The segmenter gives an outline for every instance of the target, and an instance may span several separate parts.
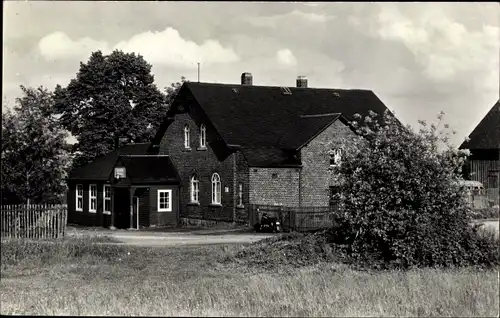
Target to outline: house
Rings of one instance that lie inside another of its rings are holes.
[[[493,205],[499,206],[500,187],[499,183],[500,175],[500,100],[497,102],[469,135],[469,140],[462,143],[459,149],[469,149],[471,152],[466,169],[468,175],[468,179],[481,182],[485,188],[489,198],[493,201]]]
[[[152,141],[149,151],[169,156],[181,179],[178,207],[181,221],[200,220],[240,222],[248,222],[249,214],[247,205],[279,205],[299,207],[324,207],[329,205],[332,181],[330,169],[340,159],[341,151],[338,147],[340,138],[357,136],[349,125],[355,113],[367,115],[370,110],[382,114],[387,108],[372,91],[356,89],[322,89],[308,88],[306,77],[298,77],[295,87],[254,86],[251,73],[242,73],[241,84],[222,84],[187,82],[181,87],[156,135]],[[333,155],[328,154],[334,148]]]
[[[328,207],[335,184],[331,169],[341,158],[340,139],[345,138],[358,138],[349,124],[357,113],[365,116],[370,111],[382,114],[387,108],[372,91],[355,89],[319,89],[307,87],[307,77],[298,77],[295,87],[254,86],[251,73],[242,73],[240,84],[221,84],[186,82],[180,89],[151,143],[126,145],[72,172],[68,179],[68,222],[96,226],[128,228],[177,225],[181,223],[249,222],[250,207],[256,205],[279,205],[295,207]]]
[[[68,205],[68,223],[96,226],[127,228],[133,228],[155,226],[177,225],[179,221],[178,197],[179,193],[180,179],[169,157],[164,155],[161,156],[148,152],[149,144],[131,144],[119,148],[105,155],[82,167],[71,171],[67,181],[68,187],[67,201]]]

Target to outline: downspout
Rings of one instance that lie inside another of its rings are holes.
[[[296,168],[299,169],[299,184],[298,188],[299,202],[299,207],[302,207],[302,190],[301,192],[302,186],[302,169],[300,168]]]
[[[233,153],[233,225],[237,224],[236,223],[236,198],[237,188],[236,190],[237,184],[237,167],[236,160],[237,152]]]

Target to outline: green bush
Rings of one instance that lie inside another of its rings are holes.
[[[328,240],[344,251],[353,260],[362,261],[371,267],[392,267],[403,268],[427,266],[499,265],[498,240],[478,234],[478,229],[470,225],[472,213],[458,184],[462,166],[469,154],[468,150],[458,150],[448,144],[449,136],[437,130],[443,118],[442,112],[438,117],[439,123],[428,126],[424,121],[420,121],[421,129],[416,133],[408,126],[402,126],[389,111],[381,117],[372,112],[361,123],[351,122],[361,138],[346,139],[333,146],[342,148],[342,161],[333,172],[341,189],[341,212],[337,215],[333,226],[328,232]]]

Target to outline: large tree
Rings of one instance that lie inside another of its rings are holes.
[[[7,204],[28,203],[59,203],[63,201],[65,190],[64,178],[70,161],[68,145],[66,141],[67,133],[59,124],[53,113],[54,106],[52,93],[42,86],[36,89],[21,86],[23,96],[16,99],[16,104],[13,109],[6,108],[2,115],[2,144],[1,157],[2,163],[1,167],[2,179],[1,184],[2,202]]]
[[[165,115],[167,105],[165,96],[154,83],[154,77],[151,73],[151,65],[145,61],[141,55],[116,50],[108,55],[103,55],[101,51],[92,53],[87,63],[80,63],[80,68],[74,79],[65,87],[57,86],[55,90],[55,101],[57,113],[61,115],[61,123],[78,140],[73,149],[76,154],[74,166],[81,166],[110,151],[115,147],[116,138],[125,138],[132,142],[150,142]]]
[[[185,82],[190,82],[183,76],[181,76],[181,78],[180,82],[173,83],[172,82],[170,86],[166,87],[165,88],[165,92],[167,99],[167,103],[170,107],[170,105],[176,96],[182,86]]]

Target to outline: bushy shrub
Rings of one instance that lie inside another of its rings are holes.
[[[410,127],[401,125],[389,111],[379,116],[372,112],[364,118],[356,117],[360,122],[351,122],[353,127],[361,137],[342,141],[338,146],[342,149],[341,163],[333,172],[338,178],[338,183],[341,189],[341,208],[329,233],[329,241],[343,248],[353,259],[361,260],[376,267],[399,267],[483,265],[499,264],[498,241],[480,234],[477,229],[470,225],[472,213],[458,184],[461,177],[460,170],[469,154],[468,150],[458,150],[449,144],[449,135],[438,129],[443,117],[443,112],[438,117],[439,122],[428,127],[425,121],[420,121],[421,129],[416,133]]]

